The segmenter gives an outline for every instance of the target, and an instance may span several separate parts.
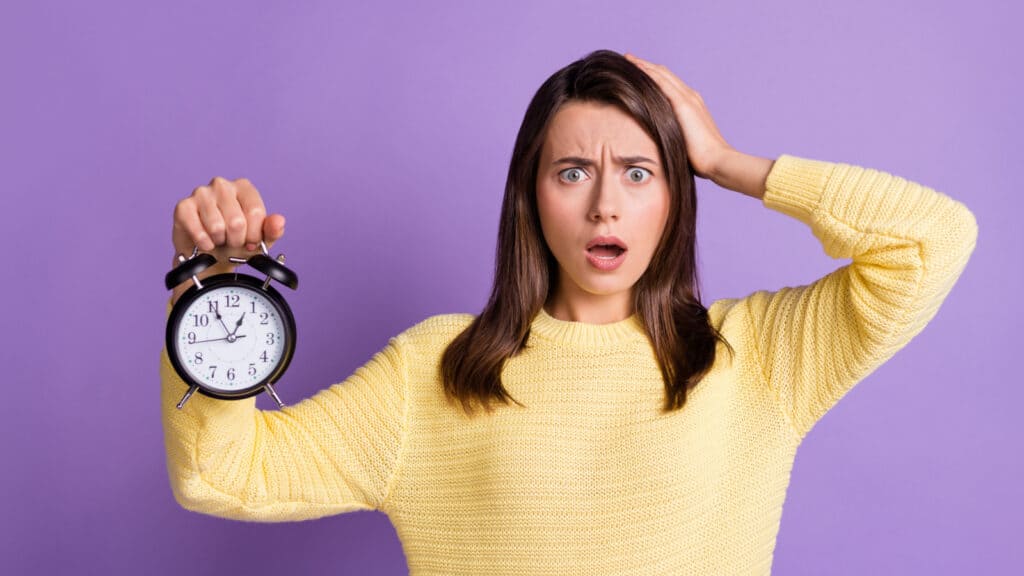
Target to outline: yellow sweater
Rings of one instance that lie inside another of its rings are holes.
[[[438,374],[438,359],[448,343],[472,320],[469,314],[435,315],[402,332],[348,378],[282,410],[257,411],[254,398],[228,402],[195,394],[181,411],[174,407],[186,389],[162,351],[162,409],[170,484],[177,501],[186,509],[221,517],[261,522],[306,520],[366,508],[385,512],[396,528],[412,575],[638,574],[769,574],[793,459],[803,437],[842,396],[917,335],[933,317],[964,268],[977,240],[976,219],[962,203],[926,187],[874,169],[781,155],[769,174],[762,204],[809,225],[829,256],[853,260],[811,284],[714,301],[708,316],[738,352],[732,362],[722,343],[713,369],[690,395],[683,410],[661,415],[664,388],[653,351],[636,317],[604,326],[562,321],[542,312],[534,319],[528,349],[506,363],[502,383],[526,407],[496,405],[496,412],[470,418],[445,402]]]

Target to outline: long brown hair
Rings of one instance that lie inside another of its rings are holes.
[[[490,400],[520,404],[500,383],[504,362],[525,347],[532,322],[556,285],[558,265],[542,234],[536,197],[536,182],[540,151],[550,121],[563,105],[572,100],[614,104],[632,116],[658,145],[671,197],[667,224],[649,265],[634,287],[634,308],[653,346],[666,387],[665,412],[683,407],[688,393],[713,366],[718,339],[733,352],[732,347],[708,321],[707,310],[701,303],[695,253],[696,197],[694,177],[687,160],[683,133],[669,102],[651,78],[620,54],[609,50],[597,50],[554,73],[542,84],[529,104],[515,142],[506,183],[500,219],[493,286],[488,303],[472,323],[449,344],[442,357],[440,368],[446,397],[451,404],[456,398],[471,417],[475,400],[490,412]]]

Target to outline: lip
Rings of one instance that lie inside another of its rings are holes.
[[[612,235],[595,237],[588,242],[585,249],[585,255],[590,264],[596,268],[603,271],[612,271],[618,268],[624,262],[628,249],[626,243],[616,236]],[[591,253],[590,249],[599,245],[611,245],[618,246],[623,251],[614,258],[603,258]]]
[[[587,259],[591,265],[600,270],[605,271],[613,271],[622,265],[626,257],[627,251],[623,250],[619,255],[612,259],[607,259],[599,257],[585,250],[585,254]]]
[[[626,243],[619,238],[613,235],[609,236],[599,236],[595,237],[589,241],[584,249],[589,250],[595,246],[604,244],[605,245],[616,245],[624,250],[628,250]]]

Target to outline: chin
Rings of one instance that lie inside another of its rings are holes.
[[[580,286],[587,292],[593,295],[608,296],[630,291],[635,284],[635,281],[631,282],[620,278],[608,278],[607,281],[601,281],[588,283]]]

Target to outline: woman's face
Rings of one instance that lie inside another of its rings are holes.
[[[539,214],[544,237],[559,264],[559,276],[553,306],[574,316],[594,318],[623,317],[633,312],[632,287],[646,270],[665,227],[669,210],[669,191],[656,144],[630,115],[613,105],[593,102],[572,101],[561,107],[552,120],[541,149],[536,185]],[[605,244],[617,241],[603,237],[615,237],[622,248],[592,247],[593,243]]]

